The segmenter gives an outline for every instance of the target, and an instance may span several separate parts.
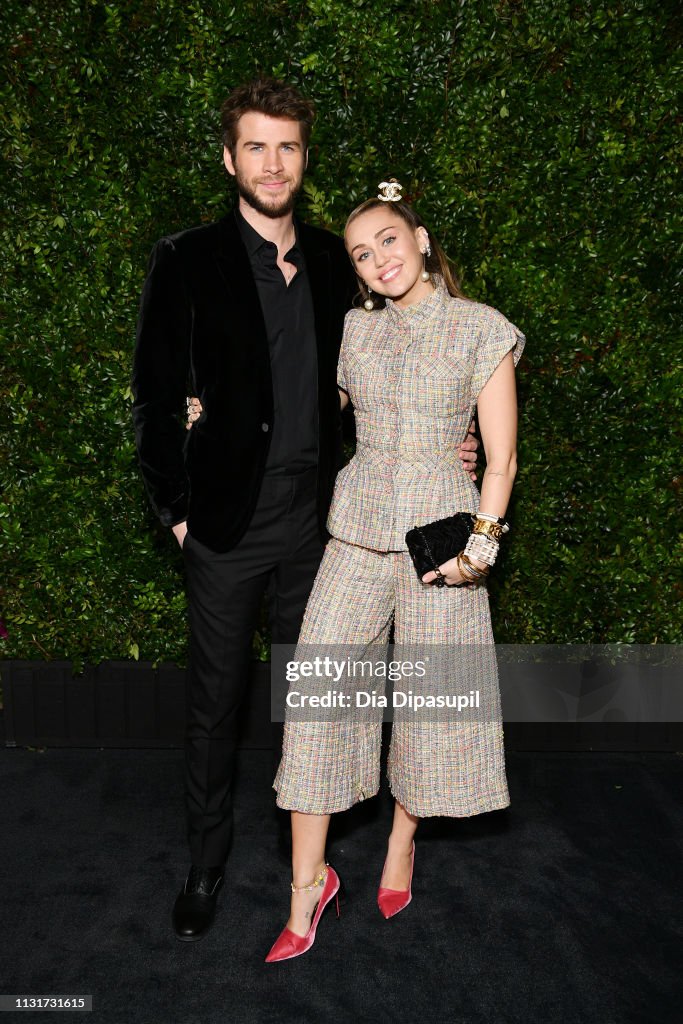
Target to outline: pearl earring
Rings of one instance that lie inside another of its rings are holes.
[[[420,276],[423,282],[428,282],[430,279],[430,274],[427,270],[426,265],[426,259],[431,256],[431,247],[429,243],[427,243],[426,248],[422,250],[423,258],[423,270]]]
[[[368,297],[364,303],[364,308],[368,311],[374,311],[374,302],[371,297],[371,290],[368,286]]]

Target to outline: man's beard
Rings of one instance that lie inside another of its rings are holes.
[[[265,203],[253,189],[248,182],[235,167],[235,179],[240,197],[255,210],[265,216],[274,219],[282,217],[292,212],[297,197],[302,187],[303,175],[294,185],[286,196],[269,204]]]

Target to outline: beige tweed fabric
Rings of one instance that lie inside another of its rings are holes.
[[[480,391],[506,353],[512,350],[516,365],[524,345],[524,336],[496,310],[477,303],[450,297],[440,280],[431,296],[404,311],[388,300],[386,309],[370,313],[358,309],[347,314],[337,382],[350,396],[356,417],[357,445],[356,455],[338,477],[327,526],[333,539],[329,542],[308,603],[300,638],[301,645],[362,645],[379,658],[395,617],[395,642],[465,646],[480,653],[474,678],[490,711],[485,721],[419,721],[413,716],[394,721],[388,767],[391,791],[406,809],[417,816],[468,816],[507,806],[509,799],[506,785],[498,683],[486,588],[436,588],[420,583],[406,551],[405,534],[410,528],[462,511],[477,511],[479,494],[458,459],[457,448],[465,435]],[[333,813],[375,794],[379,787],[381,712],[367,723],[286,721],[282,760],[274,783],[279,807],[317,814]]]
[[[304,646],[306,658],[314,648],[324,655],[331,645],[353,644],[355,657],[382,658],[393,619],[395,643],[425,644],[427,652],[440,643],[448,653],[465,644],[475,655],[476,673],[468,677],[466,689],[476,685],[491,710],[484,721],[469,722],[436,720],[417,721],[412,713],[393,723],[387,773],[393,795],[410,812],[418,816],[468,816],[508,806],[509,800],[506,782],[498,684],[486,588],[433,588],[420,583],[407,552],[375,552],[333,539],[328,543],[306,610],[296,656]],[[351,721],[285,722],[283,754],[274,784],[279,807],[317,814],[337,812],[377,793],[380,784],[381,708],[373,721],[361,724]]]
[[[376,311],[352,310],[347,315],[338,368],[338,385],[349,393],[354,410],[357,436],[356,455],[338,475],[327,525],[331,536],[375,550],[406,550],[405,533],[414,526],[448,516],[458,511],[477,511],[479,495],[456,452],[469,427],[479,393],[506,353],[511,350],[516,365],[526,342],[520,331],[495,309],[481,304],[451,297],[437,277],[438,286],[428,298],[403,310],[389,300],[385,309]]]

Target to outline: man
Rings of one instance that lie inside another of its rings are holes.
[[[262,597],[269,588],[272,642],[294,644],[326,539],[325,522],[341,454],[341,420],[335,373],[345,314],[358,287],[342,242],[330,233],[304,224],[293,216],[294,201],[301,188],[314,109],[291,85],[263,78],[235,90],[221,107],[225,166],[239,189],[239,205],[222,220],[161,239],[154,248],[142,297],[133,372],[134,412],[139,459],[148,493],[161,522],[173,530],[185,556],[191,638],[186,741],[186,805],[191,867],[172,914],[176,935],[185,941],[201,938],[212,924],[232,832],[232,787],[236,746],[236,719],[248,678],[252,633]],[[187,394],[198,396],[203,411],[186,438],[182,416]]]

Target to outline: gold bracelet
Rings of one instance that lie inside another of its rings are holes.
[[[510,526],[508,522],[501,517],[498,517],[490,514],[477,511],[474,515],[477,520],[487,521],[493,524],[500,525],[503,533],[509,532]]]
[[[477,565],[475,565],[467,554],[463,551],[460,556],[465,566],[471,575],[480,578],[488,575],[489,571],[490,571],[488,566],[483,569]]]
[[[488,536],[497,541],[499,541],[503,533],[503,529],[501,525],[496,523],[495,524],[484,520],[476,520],[474,526],[473,533],[481,535]]]
[[[465,566],[460,556],[455,560],[463,580],[460,585],[473,586],[481,584],[484,577],[483,575],[475,575],[472,569]]]
[[[463,563],[461,554],[456,559],[456,563],[461,576],[467,581],[478,582],[482,577],[477,573]]]
[[[462,552],[456,556],[456,564],[459,572],[463,579],[460,585],[471,585],[479,581],[473,575],[466,571],[461,559]]]

